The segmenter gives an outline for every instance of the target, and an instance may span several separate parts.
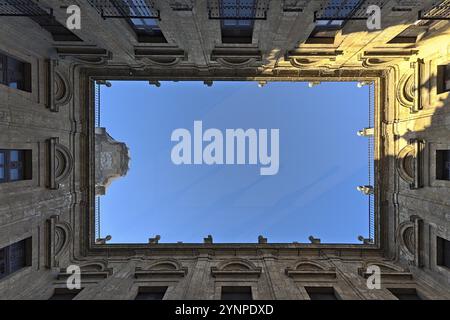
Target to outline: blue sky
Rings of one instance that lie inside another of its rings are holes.
[[[367,152],[367,139],[356,135],[356,131],[368,125],[368,87],[357,88],[356,83],[324,83],[311,89],[303,82],[273,82],[260,89],[255,82],[215,82],[211,88],[200,82],[162,82],[160,89],[143,81],[114,81],[111,88],[102,87],[102,124],[113,138],[129,145],[131,160],[128,176],[114,181],[101,200],[101,235],[112,234],[112,243],[146,243],[149,237],[159,234],[162,242],[200,242],[210,233],[215,242],[256,242],[259,234],[267,237],[269,242],[307,242],[310,235],[321,238],[323,243],[358,243],[357,235],[368,236],[368,199],[356,190],[356,186],[368,183]],[[260,176],[259,165],[176,165],[171,162],[171,151],[176,142],[171,142],[171,132],[179,127],[192,131],[195,120],[201,120],[204,128],[233,129],[237,128],[280,129],[280,165],[278,175]]]

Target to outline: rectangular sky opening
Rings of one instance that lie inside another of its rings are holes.
[[[127,174],[113,180],[99,198],[101,237],[112,235],[111,243],[144,243],[160,234],[160,243],[200,243],[211,234],[214,243],[257,243],[260,235],[272,243],[309,242],[309,236],[321,239],[321,243],[361,243],[357,237],[369,238],[369,212],[371,197],[357,190],[358,186],[371,186],[369,172],[373,172],[369,138],[357,134],[359,130],[370,127],[369,86],[357,86],[357,82],[324,82],[312,87],[306,82],[270,82],[262,86],[250,81],[215,81],[211,87],[200,81],[163,81],[150,84],[146,81],[110,81],[111,87],[101,86],[100,119],[97,125],[104,128],[113,139],[127,145],[130,159]]]

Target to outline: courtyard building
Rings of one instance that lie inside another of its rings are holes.
[[[370,0],[353,1],[305,0],[113,0],[59,0],[21,1],[7,0],[0,4],[0,299],[146,299],[291,299],[295,300],[348,299],[450,299],[450,1]],[[330,244],[312,236],[309,243],[275,243],[262,235],[252,243],[214,243],[212,234],[201,243],[162,243],[159,236],[150,234],[148,243],[114,243],[98,232],[97,201],[117,179],[122,179],[129,169],[130,154],[125,141],[118,141],[99,125],[98,100],[99,87],[105,87],[115,80],[141,80],[157,87],[164,81],[202,81],[209,87],[217,81],[252,81],[262,87],[273,82],[303,81],[315,86],[323,82],[356,81],[361,86],[372,85],[373,127],[360,128],[359,138],[373,141],[373,184],[354,187],[373,200],[373,231],[358,244]],[[66,280],[73,275],[71,266],[79,266],[81,273],[81,288],[69,290]],[[380,9],[381,28],[370,28],[368,7],[375,5]],[[367,285],[375,266],[381,273],[381,288],[374,289]],[[80,9],[80,28],[71,28],[68,19],[76,19],[77,11],[66,10],[74,5]]]

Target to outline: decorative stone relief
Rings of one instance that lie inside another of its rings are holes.
[[[59,259],[66,251],[71,240],[72,236],[72,230],[70,225],[66,222],[59,222],[59,216],[51,216],[46,222],[46,231],[47,243],[48,245],[46,254],[47,258],[46,264],[48,268],[55,267],[59,267]]]
[[[135,47],[135,56],[137,60],[141,62],[145,65],[153,65],[163,67],[169,67],[177,65],[183,61],[187,60],[187,55],[185,51],[176,46],[162,46],[158,47]]]
[[[104,49],[100,48],[93,47],[87,46],[76,46],[74,47],[57,47],[56,50],[59,58],[64,59],[69,58],[81,64],[88,65],[102,65],[107,63],[107,61],[112,59],[112,53]]]
[[[412,63],[412,67],[414,68],[414,98],[415,96],[413,107],[410,112],[417,112],[423,109],[422,98],[422,81],[424,70],[424,63],[423,59],[417,59],[416,61]]]
[[[408,281],[412,280],[412,275],[410,271],[392,263],[383,261],[366,261],[362,267],[358,269],[358,274],[364,278],[368,278],[372,273],[368,272],[368,268],[374,265],[379,267],[381,272],[381,278],[384,283],[391,282],[397,282]]]
[[[415,161],[415,149],[413,145],[407,145],[399,152],[398,157],[397,169],[401,178],[410,184],[414,184]]]
[[[386,67],[386,66],[391,64],[393,60],[389,59],[385,59],[373,57],[360,57],[360,59],[362,62],[362,66],[367,68],[374,67]]]
[[[406,146],[399,151],[397,158],[397,170],[401,178],[408,183],[412,189],[417,189],[423,187],[423,155],[425,143],[423,140],[414,139]]]
[[[182,60],[181,58],[173,57],[148,57],[142,60],[146,62],[146,64],[165,67],[174,66],[180,63]]]
[[[321,66],[326,65],[328,62],[335,61],[338,56],[343,54],[343,51],[339,50],[324,50],[320,51],[314,50],[292,50],[287,53],[285,59],[289,61],[293,67],[299,68],[303,68]]]
[[[64,146],[60,144],[58,138],[54,137],[47,140],[48,168],[47,181],[47,187],[51,189],[58,189],[61,183],[65,181],[69,176],[72,171],[74,161],[72,156],[69,150]]]
[[[396,235],[397,241],[399,244],[399,248],[405,259],[419,267],[422,266],[421,245],[420,246],[421,240],[423,224],[423,220],[417,216],[413,215],[410,219],[410,221],[405,221],[400,224],[397,229]]]
[[[152,263],[148,266],[140,267],[136,267],[135,272],[135,278],[139,279],[152,278],[178,278],[183,277],[187,274],[188,270],[187,268],[182,266],[181,263],[176,260],[172,259],[163,259]]]
[[[96,261],[94,262],[90,262],[83,264],[80,265],[80,269],[84,272],[109,272],[113,271],[109,269],[107,267],[107,261]]]
[[[235,277],[256,278],[260,277],[262,271],[262,267],[257,267],[250,261],[243,259],[232,259],[220,263],[215,267],[211,267],[211,273],[213,277]]]
[[[332,60],[328,59],[320,59],[302,58],[292,58],[289,60],[292,66],[297,68],[312,67],[323,65]]]
[[[399,83],[397,85],[397,98],[401,106],[411,109],[413,108],[414,104],[415,93],[414,82],[414,74],[412,73],[408,73],[403,75],[400,79]]]
[[[55,255],[56,257],[60,255],[64,250],[68,244],[69,242],[69,238],[71,233],[70,230],[70,225],[66,223],[60,223],[62,224],[57,224],[55,227]]]
[[[408,260],[414,260],[415,250],[415,242],[414,225],[415,224],[410,221],[405,221],[398,226],[397,234],[397,238],[400,244],[400,248],[404,253]]]
[[[107,132],[105,128],[96,128],[95,135],[95,184],[96,194],[105,194],[106,190],[112,181],[127,174],[129,167],[129,162],[130,160],[128,147],[124,143],[115,141]]]
[[[57,71],[57,61],[53,60],[46,61],[47,69],[47,84],[46,89],[47,93],[46,104],[48,109],[53,112],[59,112],[59,107],[64,105],[68,103],[72,96],[72,91],[70,83],[64,72]]]
[[[258,48],[249,47],[226,47],[216,46],[211,54],[211,61],[214,61],[226,67],[234,68],[239,67],[251,67],[256,66],[260,64],[262,58],[262,54]]]
[[[302,260],[297,262],[291,267],[287,267],[285,270],[286,275],[297,280],[319,281],[320,280],[332,280],[336,278],[336,271],[334,267],[330,267],[326,266],[319,262],[315,261]]]
[[[80,265],[81,277],[82,282],[97,282],[102,280],[106,278],[112,274],[113,270],[107,267],[107,261],[100,260],[96,261],[84,263],[78,263],[74,262],[73,264]],[[72,273],[67,273],[67,269],[61,269],[61,270],[57,277],[57,280],[61,280],[66,281],[68,277],[72,275]]]
[[[223,57],[225,58],[217,58],[216,61],[224,66],[229,67],[243,67],[250,66],[257,62],[258,61],[254,58],[235,58],[231,57],[227,58]]]
[[[411,113],[417,112],[423,109],[422,102],[422,80],[424,69],[424,61],[421,59],[417,59],[415,62],[411,63],[412,72],[402,75],[399,82],[397,86],[396,95],[400,105],[404,107],[409,108]]]
[[[55,72],[54,81],[54,88],[53,92],[54,96],[54,102],[56,107],[59,107],[66,104],[70,99],[72,95],[71,88],[70,84],[68,80],[63,74],[59,72]]]
[[[377,51],[366,51],[358,56],[358,58],[361,62],[363,67],[370,68],[375,68],[380,67],[385,68],[392,65],[397,61],[397,62],[402,60],[406,61],[410,60],[411,56],[415,55],[419,52],[416,50],[385,50],[381,51],[375,50]]]

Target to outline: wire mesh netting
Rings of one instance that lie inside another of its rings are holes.
[[[95,106],[94,110],[95,114],[95,127],[101,127],[100,116],[101,94],[101,89],[100,84],[96,83],[94,84],[95,92]],[[100,197],[96,195],[95,200],[95,218],[94,216],[95,222],[95,238],[98,239],[101,237],[101,233],[100,224],[101,220],[100,213]]]
[[[368,137],[368,180],[369,185],[375,187],[374,160],[374,134]],[[368,201],[369,209],[368,207],[369,219],[369,238],[373,243],[375,235],[375,203],[374,196],[377,190],[373,190],[376,191],[368,196]],[[375,96],[374,83],[371,83],[369,87],[369,93],[368,128],[374,128],[374,118]]]

